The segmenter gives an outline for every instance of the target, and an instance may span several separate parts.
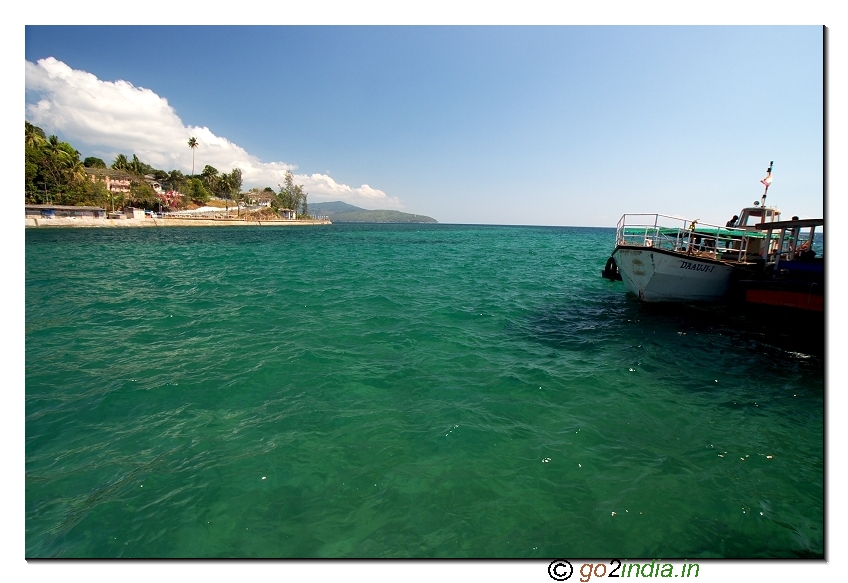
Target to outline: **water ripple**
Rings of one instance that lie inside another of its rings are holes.
[[[817,557],[823,556],[823,358],[814,349],[785,342],[718,312],[691,307],[663,311],[643,306],[599,275],[611,247],[612,230],[601,229],[414,225],[352,225],[315,228],[32,230],[26,232],[26,556],[33,557],[546,557],[552,556]]]

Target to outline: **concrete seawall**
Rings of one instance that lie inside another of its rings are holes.
[[[238,219],[204,219],[170,218],[119,219],[77,218],[25,218],[25,228],[53,227],[102,228],[153,227],[187,227],[206,226],[210,227],[245,226],[290,226],[329,225],[333,223],[329,220],[272,220],[250,221]]]

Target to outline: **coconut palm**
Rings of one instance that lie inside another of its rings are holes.
[[[58,189],[64,183],[65,171],[74,161],[71,152],[76,152],[70,145],[60,141],[57,136],[51,135],[44,145],[44,150],[47,155],[44,161],[44,169],[54,184],[54,188]]]
[[[140,176],[144,175],[144,170],[143,165],[137,155],[133,154],[132,160],[128,163],[128,169],[134,173]]]
[[[125,170],[129,167],[129,162],[124,154],[118,154],[113,163],[112,166],[113,169]]]
[[[194,174],[194,152],[198,145],[198,141],[195,137],[191,137],[188,141],[188,145],[192,151],[192,177]]]
[[[42,130],[33,125],[28,122],[25,122],[25,130],[26,146],[31,147],[40,147],[46,145],[47,141]]]
[[[87,175],[84,164],[79,159],[69,160],[66,171],[70,181],[79,183],[87,180]]]
[[[216,177],[216,183],[215,183],[217,194],[225,200],[225,208],[227,216],[229,216],[229,202],[232,192],[231,176],[225,173],[222,173]]]

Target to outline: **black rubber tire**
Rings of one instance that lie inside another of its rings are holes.
[[[606,263],[604,270],[605,277],[608,279],[614,279],[615,275],[617,275],[618,271],[617,264],[611,255]]]

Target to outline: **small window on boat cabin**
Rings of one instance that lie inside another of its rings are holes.
[[[759,223],[775,221],[779,216],[780,212],[769,208],[753,208],[749,209],[744,209],[741,214],[741,217],[738,223],[737,227],[753,226]]]

